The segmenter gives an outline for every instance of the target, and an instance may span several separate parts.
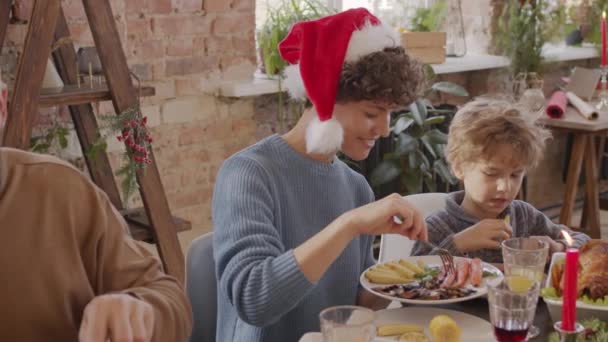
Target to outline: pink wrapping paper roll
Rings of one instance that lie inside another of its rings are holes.
[[[565,112],[568,102],[566,94],[562,91],[555,91],[549,100],[546,107],[546,112],[549,117],[554,118],[561,118]]]

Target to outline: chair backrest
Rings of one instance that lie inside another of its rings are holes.
[[[193,330],[189,341],[204,342],[215,342],[216,336],[217,296],[215,269],[215,264],[213,256],[213,233],[211,232],[194,239],[187,254],[186,289],[193,311]]]
[[[410,256],[414,245],[416,241],[411,240],[404,236],[395,234],[385,234],[381,236],[379,256],[379,262],[394,260]],[[434,211],[444,208],[447,195],[446,193],[422,193],[405,196],[403,197],[407,200],[416,208],[420,211],[424,218]]]

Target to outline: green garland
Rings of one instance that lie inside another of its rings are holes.
[[[125,149],[121,166],[115,173],[115,175],[121,177],[121,187],[124,200],[127,204],[131,196],[138,189],[137,176],[137,171],[145,169],[147,165],[151,163],[151,145],[152,139],[147,128],[147,117],[143,116],[139,104],[134,107],[128,109],[117,115],[109,115],[101,117],[102,125],[99,132],[105,132],[91,147],[87,153],[87,155],[90,159],[94,158],[101,152],[105,152],[107,148],[107,142],[108,137],[114,135],[117,140],[124,143]]]

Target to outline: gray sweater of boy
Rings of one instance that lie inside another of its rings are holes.
[[[446,199],[446,208],[433,213],[426,217],[429,239],[429,243],[417,241],[411,255],[426,255],[437,254],[437,248],[446,249],[456,256],[478,257],[486,262],[497,263],[502,263],[502,253],[500,249],[483,249],[463,254],[455,247],[453,240],[454,235],[472,226],[481,220],[465,212],[461,205],[464,195],[464,191],[449,193]],[[567,229],[564,225],[554,223],[548,217],[528,203],[515,199],[505,211],[510,217],[510,221],[513,231],[513,237],[548,236],[558,242],[566,243],[561,233],[561,229]],[[588,235],[578,232],[567,230],[574,238],[574,247],[579,247],[590,239]]]

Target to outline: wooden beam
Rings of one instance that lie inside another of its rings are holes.
[[[92,88],[89,83],[81,84],[81,88],[73,84],[62,87],[50,88],[42,88],[40,95],[39,107],[47,107],[65,105],[77,105],[97,102],[108,101],[112,99],[111,93],[105,84],[98,84],[94,83]],[[151,96],[155,94],[154,88],[150,87],[142,87],[142,96]]]
[[[11,1],[7,0],[1,0],[0,3],[0,49],[4,44],[7,30],[9,23],[10,17],[10,13]]]
[[[109,87],[111,91],[114,106],[117,114],[138,105],[136,91],[133,87],[121,42],[114,22],[114,18],[108,1],[90,0],[83,0],[84,7],[91,29]],[[180,281],[184,282],[184,257],[179,243],[167,200],[153,154],[151,153],[149,158],[153,161],[144,171],[140,170],[137,175],[141,196],[146,209],[146,213],[154,229],[158,248],[166,272],[175,277]]]
[[[8,116],[5,129],[3,145],[23,149],[28,149],[30,145],[31,130],[38,110],[38,100],[48,59],[50,55],[53,36],[60,8],[60,0],[35,1],[29,27],[19,65],[15,84],[9,107]]]
[[[113,171],[106,153],[100,153],[94,158],[88,158],[87,153],[90,149],[92,145],[99,137],[99,129],[93,109],[89,103],[76,106],[69,106],[70,112],[86,163],[93,182],[102,189],[108,196],[113,205],[119,210],[123,209],[123,204],[114,178]],[[73,85],[77,83],[77,78],[76,65],[77,57],[73,43],[73,41],[59,46],[53,53],[53,58],[59,74],[63,80],[64,84],[68,86]],[[66,19],[62,9],[60,10],[55,31],[55,41],[59,41],[70,36]],[[44,102],[44,96],[41,95],[41,102]],[[107,88],[105,92],[109,95]]]

